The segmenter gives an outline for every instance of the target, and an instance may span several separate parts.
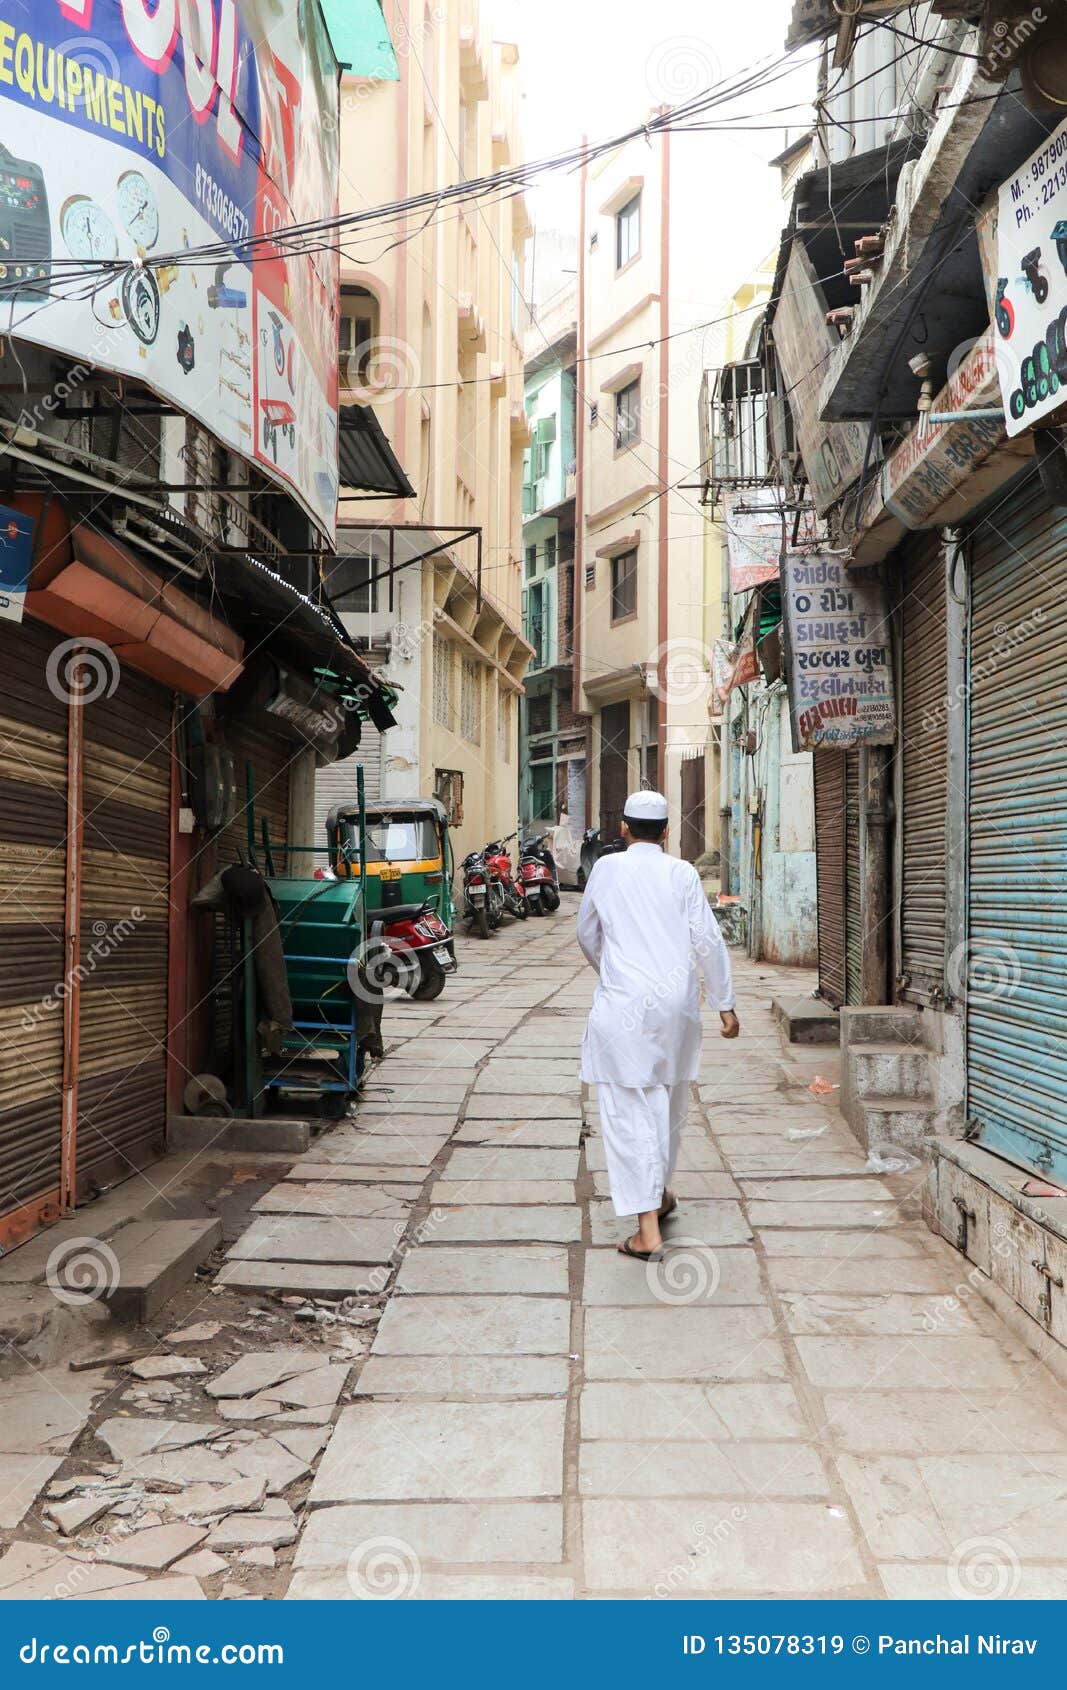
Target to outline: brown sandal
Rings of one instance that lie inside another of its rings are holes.
[[[661,1249],[648,1252],[632,1249],[630,1238],[620,1242],[617,1246],[618,1252],[634,1259],[646,1262],[660,1260],[662,1253]]]

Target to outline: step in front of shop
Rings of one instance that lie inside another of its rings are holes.
[[[960,1299],[975,1293],[992,1303],[1031,1347],[1067,1379],[1067,1197],[1033,1195],[1026,1189],[1044,1183],[1041,1178],[966,1140],[938,1139],[932,1144],[933,1162],[925,1199],[926,1222],[973,1265],[970,1273],[961,1272]]]

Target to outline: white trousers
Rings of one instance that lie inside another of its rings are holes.
[[[601,1134],[604,1141],[611,1196],[616,1216],[631,1216],[659,1208],[665,1188],[676,1166],[682,1130],[688,1114],[690,1082],[634,1088],[603,1081],[597,1083]]]

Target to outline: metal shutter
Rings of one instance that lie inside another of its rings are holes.
[[[29,620],[19,626],[0,622],[0,658],[4,691],[0,704],[0,1214],[7,1218],[4,1241],[16,1241],[44,1218],[39,1205],[23,1229],[10,1213],[22,1204],[47,1198],[52,1219],[59,1209],[64,1007],[56,988],[64,980],[67,795],[67,706],[46,687],[45,666],[58,636]]]
[[[114,695],[84,706],[83,800],[84,828],[80,942],[81,969],[76,1187],[79,1198],[128,1175],[164,1153],[166,1126],[166,1063],[168,988],[172,693],[124,669]]]
[[[286,873],[286,857],[281,848],[288,839],[290,774],[292,764],[306,749],[305,744],[277,733],[241,722],[231,722],[225,727],[225,739],[234,759],[237,796],[237,808],[233,821],[220,837],[218,847],[218,865],[220,869],[248,857],[246,804],[248,773],[251,769],[255,849],[256,860],[263,866],[262,825],[266,819],[275,873]],[[296,863],[293,871],[299,874],[306,870],[307,863]]]
[[[901,995],[908,1001],[924,1003],[943,996],[945,985],[947,773],[948,765],[947,652],[945,570],[938,538],[926,536],[906,555],[902,581],[901,627],[903,651],[899,756],[902,766],[901,972],[904,982]]]
[[[1067,645],[1062,626],[1067,593],[1067,517],[1051,509],[1033,481],[975,525],[971,573],[969,809],[969,879],[967,980],[968,1114],[985,1146],[1063,1181],[1067,1176]]]
[[[368,719],[362,723],[359,750],[351,756],[318,769],[315,776],[315,835],[313,843],[325,850],[325,823],[328,812],[335,804],[348,803],[355,804],[357,799],[357,768],[362,764],[364,771],[365,795],[368,805],[381,797],[382,778],[383,738]],[[326,861],[324,857],[312,859],[316,864]],[[407,796],[418,796],[414,790]]]
[[[845,758],[842,752],[829,749],[815,751],[813,762],[814,772],[818,924],[818,967],[820,996],[837,1008],[845,999],[845,854],[844,850]]]
[[[860,799],[859,750],[855,747],[845,752],[845,1000],[850,1007],[863,1002],[862,979],[862,898],[860,838]]]

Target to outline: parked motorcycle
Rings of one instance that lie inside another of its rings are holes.
[[[603,841],[600,828],[590,828],[584,833],[577,879],[579,890],[583,889],[596,862],[603,855],[616,853],[625,850],[625,843],[620,837],[608,842]]]
[[[508,845],[517,837],[517,831],[503,839],[488,843],[484,852],[484,858],[494,883],[499,887],[502,899],[502,913],[508,913],[524,921],[529,914],[524,882],[515,878]]]
[[[492,876],[483,854],[475,851],[470,853],[462,860],[463,882],[463,905],[465,919],[478,933],[481,938],[488,939],[491,927],[499,924],[499,920],[493,918],[497,904],[502,902],[498,890],[494,891]]]
[[[384,944],[387,953],[377,970],[380,985],[401,987],[411,997],[419,1001],[433,1001],[443,990],[447,976],[457,971],[452,935],[436,913],[432,897],[420,904],[397,905],[373,914],[370,925],[370,938]]]
[[[525,889],[528,906],[534,915],[556,911],[560,905],[559,885],[555,862],[551,852],[545,847],[543,835],[523,841],[520,852],[519,878]]]

